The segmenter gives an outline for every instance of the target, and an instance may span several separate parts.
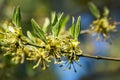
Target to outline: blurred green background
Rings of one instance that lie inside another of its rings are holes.
[[[22,27],[24,31],[29,30],[27,29],[32,30],[31,28],[31,24],[30,22],[31,18],[34,18],[42,27],[45,17],[50,17],[51,12],[53,11],[60,12],[64,12],[66,16],[67,15],[74,16],[76,17],[81,16],[82,18],[82,29],[86,29],[90,27],[90,25],[95,18],[92,15],[89,10],[88,6],[88,2],[92,2],[91,1],[97,5],[101,11],[102,12],[103,7],[106,6],[110,9],[110,15],[112,20],[120,21],[120,0],[0,0],[0,22],[7,20],[11,20],[14,7],[19,5],[21,9],[22,15]],[[63,69],[59,68],[59,66],[52,63],[49,65],[51,65],[49,69],[44,71],[41,71],[39,68],[34,70],[32,68],[32,63],[28,62],[23,63],[25,64],[14,65],[10,66],[8,61],[8,63],[5,63],[7,59],[5,59],[0,53],[0,80],[120,80],[120,62],[107,61],[99,60],[88,59],[84,58],[80,58],[80,65],[81,63],[82,67],[77,67],[77,72],[76,74],[73,70],[67,71],[63,71]],[[120,28],[118,26],[118,32],[114,33],[111,33],[112,46],[109,43],[100,41],[95,41],[95,37],[94,37],[90,35],[82,35],[80,36],[81,48],[83,49],[84,53],[87,53],[95,55],[107,56],[120,57],[120,35],[119,37],[120,32]],[[69,28],[69,23],[68,26]],[[4,63],[4,67],[3,65]]]

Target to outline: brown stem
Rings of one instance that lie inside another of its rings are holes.
[[[101,56],[97,56],[86,54],[82,54],[80,55],[76,55],[79,57],[92,58],[92,59],[103,60],[116,61],[120,61],[120,58],[107,57]],[[66,52],[62,51],[62,53],[69,53],[71,52]]]
[[[87,54],[83,54],[79,55],[79,57],[83,57],[95,59],[99,60],[103,60],[116,61],[120,61],[120,58],[107,57],[101,56],[95,56]]]

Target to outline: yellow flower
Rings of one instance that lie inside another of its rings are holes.
[[[80,42],[77,41],[79,40],[71,40],[71,47],[76,48],[77,48],[80,43]]]
[[[98,33],[97,41],[99,38],[100,40],[100,35],[104,36],[103,37],[103,39],[109,38],[109,33],[112,31],[116,31],[116,27],[117,25],[115,21],[112,25],[107,18],[102,18],[100,19],[95,20],[91,26],[91,30],[94,32]]]

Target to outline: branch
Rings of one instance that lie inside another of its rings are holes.
[[[93,32],[89,29],[87,30],[83,30],[79,33],[82,34],[88,34]]]
[[[95,59],[100,60],[105,60],[116,61],[120,61],[120,58],[107,57],[99,56],[95,56],[87,54],[82,54],[77,56],[82,57],[83,57]]]

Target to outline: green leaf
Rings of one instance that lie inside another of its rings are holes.
[[[31,42],[32,41],[33,43],[37,42],[35,40],[35,38],[30,31],[27,31],[27,35]]]
[[[71,34],[72,38],[75,38],[75,28],[74,21],[74,17],[72,17],[72,25],[70,29],[71,30]]]
[[[109,14],[109,9],[106,7],[104,7],[104,11],[103,16],[106,18],[108,18]]]
[[[67,15],[67,16],[62,19],[61,24],[60,32],[64,31],[67,23],[69,21],[70,17],[70,16]]]
[[[51,17],[51,23],[53,27],[56,23],[57,21],[57,16],[56,12],[52,12]]]
[[[58,34],[59,34],[62,29],[62,24],[64,17],[63,19],[63,14],[65,13],[62,13],[58,14],[58,24],[59,22]],[[58,36],[58,35],[57,34],[57,36]]]
[[[62,13],[64,12],[60,13],[57,15],[58,19],[59,22],[62,18],[64,13]]]
[[[59,22],[57,22],[52,28],[52,33],[55,35],[53,36],[58,36],[58,34],[60,27]]]
[[[42,30],[45,32],[43,33],[47,33],[50,27],[50,22],[49,18],[45,18],[45,20]]]
[[[87,5],[89,5],[89,8],[92,13],[96,18],[100,18],[100,11],[99,10],[94,3],[91,2]]]
[[[47,44],[47,40],[45,35],[41,28],[40,27],[34,19],[31,19],[32,26],[34,31],[35,35],[41,39],[41,40]]]
[[[61,28],[61,22],[63,14],[62,12],[61,14],[57,15],[58,19],[57,17],[57,23],[56,21],[55,25],[52,26],[52,33],[55,35],[53,36],[58,36],[59,33]]]
[[[21,16],[20,7],[16,7],[14,10],[12,20],[13,24],[17,27],[20,27],[21,20]]]
[[[78,40],[78,37],[80,33],[81,29],[81,17],[79,16],[76,23],[75,30],[75,39]]]

